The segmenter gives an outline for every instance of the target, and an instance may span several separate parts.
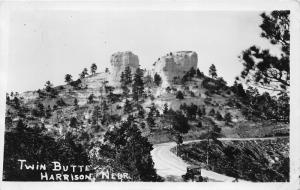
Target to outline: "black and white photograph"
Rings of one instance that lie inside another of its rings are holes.
[[[5,105],[3,109],[5,120],[3,128],[3,148],[2,182],[97,182],[177,182],[199,184],[209,182],[258,183],[274,182],[289,183],[291,179],[290,114],[291,101],[290,58],[292,41],[291,36],[291,10],[286,8],[260,10],[158,10],[132,9],[128,10],[102,9],[98,10],[30,9],[15,9],[10,12],[8,21],[7,60],[5,67]]]

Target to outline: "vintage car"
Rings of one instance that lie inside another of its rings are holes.
[[[182,175],[183,180],[186,181],[188,181],[203,182],[207,181],[207,178],[203,178],[201,175],[201,166],[188,166],[187,169],[187,171],[185,175]]]

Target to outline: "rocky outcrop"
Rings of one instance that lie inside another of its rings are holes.
[[[192,67],[196,69],[197,67],[198,57],[196,52],[190,51],[179,51],[177,52],[171,52],[168,54],[158,59],[153,65],[154,66],[153,71],[152,69],[153,74],[158,73],[162,78],[162,82],[163,80],[162,86],[165,87],[169,85],[173,80],[177,78],[181,79],[187,71],[189,71]]]
[[[114,53],[111,57],[111,61],[110,59],[111,65],[111,79],[116,82],[120,81],[120,77],[122,72],[124,71],[126,66],[128,66],[131,68],[132,74],[136,72],[135,71],[139,66],[139,61],[138,56],[129,51],[125,51],[127,52],[120,52]]]

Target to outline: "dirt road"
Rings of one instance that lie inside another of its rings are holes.
[[[179,179],[182,175],[186,173],[186,169],[188,165],[188,164],[184,162],[181,158],[176,156],[175,154],[170,151],[170,149],[176,146],[176,142],[170,142],[166,143],[158,144],[154,145],[154,148],[151,153],[155,166],[154,167],[156,168],[158,175],[162,176],[162,177],[166,178],[170,177]],[[235,178],[231,177],[214,172],[202,169],[202,175],[203,177],[207,177],[212,181],[233,181],[234,179]],[[269,138],[219,138],[220,141],[241,141],[262,140],[275,140],[278,138],[271,137]],[[190,141],[186,141],[182,144],[186,144],[190,143],[204,141],[202,140],[192,140]],[[244,180],[240,180],[238,181],[242,181]]]

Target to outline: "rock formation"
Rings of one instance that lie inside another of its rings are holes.
[[[120,80],[121,73],[124,71],[126,66],[128,66],[131,68],[132,74],[134,74],[136,69],[139,67],[139,61],[138,56],[129,51],[125,51],[127,52],[120,52],[114,53],[111,57],[111,79],[116,82],[119,82]]]
[[[154,66],[153,71],[152,69],[153,74],[158,73],[161,77],[163,82],[161,87],[165,87],[169,85],[175,79],[173,78],[177,78],[181,79],[185,73],[191,69],[192,67],[196,69],[197,69],[197,65],[198,59],[197,53],[192,51],[180,51],[176,52],[171,52],[168,54],[158,59],[153,65]]]

